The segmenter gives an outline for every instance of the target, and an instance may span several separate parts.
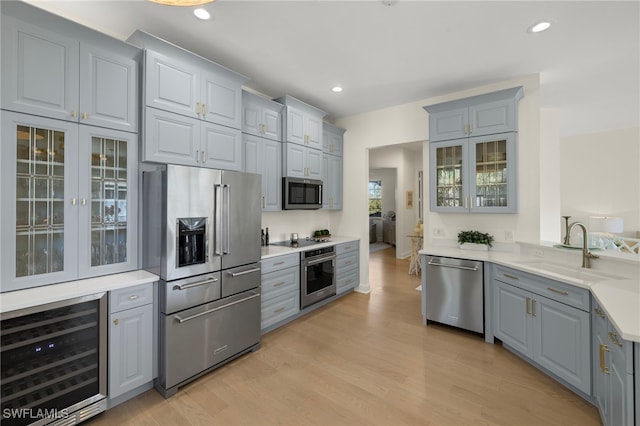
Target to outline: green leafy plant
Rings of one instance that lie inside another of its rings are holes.
[[[492,248],[492,242],[494,241],[494,237],[488,233],[484,233],[477,231],[460,231],[458,234],[458,244],[468,243],[485,244]]]

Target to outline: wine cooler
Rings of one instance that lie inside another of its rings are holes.
[[[106,293],[102,293],[0,314],[1,360],[1,409],[3,426],[40,425],[48,424],[73,425],[106,410],[107,302]]]

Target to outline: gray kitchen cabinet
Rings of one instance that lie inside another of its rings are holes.
[[[593,334],[593,360],[594,390],[593,395],[600,412],[601,418],[605,426],[623,425],[630,426],[634,425],[634,379],[633,342],[626,341],[620,337],[615,327],[607,317],[604,311],[598,304],[594,304],[592,320],[594,325]]]
[[[283,141],[306,146],[320,150],[322,146],[323,118],[327,113],[290,96],[285,96],[274,100],[286,106],[283,113],[285,134]]]
[[[522,86],[496,92],[423,107],[429,114],[430,170],[430,210],[435,212],[500,213],[517,213],[517,105],[523,94]]]
[[[325,122],[323,122],[323,139],[322,148],[323,152],[328,153],[334,155],[343,156],[343,136],[346,130]]]
[[[342,193],[343,177],[343,157],[324,153],[322,154],[323,166],[323,171],[322,175],[323,185],[323,191],[322,198],[323,204],[322,208],[326,210],[341,210],[343,199]]]
[[[138,132],[138,63],[139,49],[52,15],[45,15],[40,11],[33,14],[33,23],[27,23],[9,16],[4,12],[21,14],[20,10],[28,6],[3,4],[2,27],[2,109],[90,125],[132,132]]]
[[[322,151],[297,144],[287,142],[283,144],[284,153],[283,158],[283,176],[315,179],[319,180],[323,180],[322,167]]]
[[[237,129],[206,122],[193,118],[149,107],[145,107],[145,138],[142,150],[142,161],[170,164],[175,164],[242,171],[242,145],[241,132]]]
[[[267,139],[244,133],[242,134],[243,148],[243,171],[251,173],[256,173],[262,175],[262,211],[278,211],[282,210],[282,144],[277,141]]]
[[[242,91],[242,132],[256,136],[282,142],[282,111],[284,107],[282,104],[273,101],[247,91]]]
[[[241,85],[246,81],[246,77],[194,55],[186,59],[180,57],[172,51],[175,47],[170,47],[154,37],[138,31],[131,37],[136,41],[140,40],[145,49],[145,104],[148,106],[241,130],[241,102],[242,94]],[[164,54],[153,49],[158,47],[168,53]]]
[[[137,269],[137,134],[6,111],[2,111],[2,196],[0,203],[3,219],[0,230],[3,241],[0,250],[3,291],[7,291]]]
[[[153,283],[141,285],[109,292],[108,374],[108,399],[113,399],[140,386],[147,384],[153,380]]]
[[[290,254],[274,257],[262,260],[261,265],[262,269],[261,298],[261,329],[263,333],[272,329],[289,319],[300,311],[300,258],[299,253]]]
[[[494,294],[494,334],[507,346],[533,361],[536,365],[587,395],[591,395],[591,377],[589,293],[586,289],[573,289],[567,292],[568,285],[538,277],[505,267],[494,266],[493,290]],[[582,301],[586,298],[586,304]]]
[[[466,138],[466,137],[487,135],[517,131],[517,102],[524,96],[522,87],[513,88],[476,96],[423,107],[429,114],[429,142]]]
[[[337,244],[335,248],[336,252],[336,280],[337,294],[342,294],[353,289],[359,285],[359,241],[353,241],[345,243]]]
[[[436,212],[489,213],[517,213],[517,171],[516,162],[517,156],[516,133],[504,133],[498,135],[480,136],[467,139],[436,142],[429,144],[430,182],[430,210]]]

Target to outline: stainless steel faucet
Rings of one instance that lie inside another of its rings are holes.
[[[584,268],[591,268],[590,259],[599,259],[599,256],[593,254],[589,251],[588,246],[588,231],[585,225],[579,222],[573,222],[569,227],[567,231],[567,237],[571,233],[572,229],[576,226],[578,226],[582,229],[583,233],[582,266]]]

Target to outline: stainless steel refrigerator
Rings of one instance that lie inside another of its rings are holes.
[[[261,176],[254,174],[172,165],[167,165],[156,171],[143,172],[143,262],[144,268],[159,275],[159,374],[155,388],[166,397],[173,395],[180,386],[245,353],[258,348],[260,339],[260,276]]]

